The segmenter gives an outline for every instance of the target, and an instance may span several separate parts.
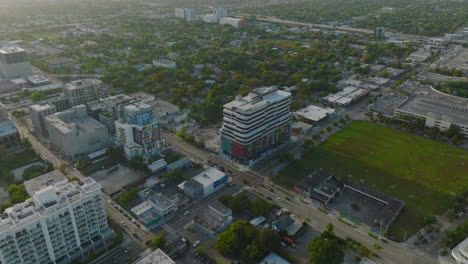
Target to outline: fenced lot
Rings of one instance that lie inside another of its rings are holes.
[[[345,128],[305,155],[303,159],[295,161],[279,173],[276,182],[290,188],[297,182],[316,168],[323,168],[336,175],[390,195],[406,202],[403,212],[390,229],[390,235],[402,238],[405,231],[409,235],[417,230],[423,217],[441,213],[450,208],[450,194],[468,188],[468,151],[445,144],[374,124],[360,121],[355,121]]]

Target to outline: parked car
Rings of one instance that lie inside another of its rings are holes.
[[[193,247],[196,247],[201,243],[199,239],[198,241],[196,241],[193,245]]]

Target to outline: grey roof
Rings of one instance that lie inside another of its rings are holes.
[[[282,258],[280,256],[273,252],[271,252],[259,263],[262,264],[289,264],[291,263]]]
[[[227,207],[220,202],[216,200],[210,204],[209,203],[209,207],[215,211],[221,214],[221,215],[225,215],[231,212],[231,209]]]
[[[39,190],[47,186],[53,185],[66,179],[66,177],[63,173],[58,170],[53,170],[55,171],[52,171],[32,179],[25,181],[24,184],[27,191],[30,196],[33,196],[34,192]]]
[[[422,115],[437,114],[443,117],[448,117],[447,119],[453,120],[454,123],[459,124],[468,124],[468,100],[463,98],[451,96],[432,96],[416,95],[401,104],[398,109],[408,112],[414,113]]]
[[[0,137],[2,136],[9,135],[15,133],[17,133],[17,130],[15,126],[13,121],[9,120],[8,121],[2,122],[0,124]]]
[[[282,215],[272,223],[279,231],[286,230],[295,222],[289,215]]]

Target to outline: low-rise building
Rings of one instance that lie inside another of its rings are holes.
[[[339,106],[346,106],[358,100],[368,94],[372,89],[363,89],[351,86],[348,86],[341,91],[334,94],[331,94],[323,98],[323,102],[327,104]]]
[[[51,83],[50,80],[43,76],[39,75],[32,75],[27,77],[26,78],[26,79],[30,84],[33,87],[41,86],[46,85]]]
[[[205,171],[190,179],[178,185],[178,188],[186,195],[193,200],[200,200],[206,197],[215,192],[226,185],[228,179],[225,173],[215,168],[210,168]]]
[[[282,232],[283,231],[290,237],[294,237],[298,235],[300,230],[302,230],[302,229],[304,225],[304,221],[298,218],[298,217],[291,214],[289,215],[284,214],[282,215],[272,222],[272,229],[278,232]]]
[[[393,68],[390,67],[385,69],[385,70],[388,74],[389,78],[395,80],[401,79],[405,75],[406,71],[402,69]]]
[[[144,201],[138,205],[134,207],[130,210],[131,214],[137,218],[141,222],[149,229],[153,229],[158,227],[163,224],[167,220],[172,218],[177,210],[176,204],[164,195],[153,190],[149,188],[146,188],[138,193],[138,196]]]
[[[94,119],[88,116],[86,106],[80,105],[81,106],[76,106],[68,110],[52,114],[45,117],[45,121],[50,140],[51,146],[54,148],[67,159],[72,160],[76,159],[88,154],[108,147],[110,143],[110,138],[106,126],[105,126]]]
[[[408,116],[425,120],[425,125],[428,127],[436,127],[443,131],[449,129],[452,125],[458,127],[461,133],[468,137],[468,99],[447,95],[438,95],[432,96],[418,95],[414,95],[397,107],[395,111],[394,117],[401,120],[405,120],[404,116]]]
[[[361,264],[377,264],[377,263],[367,258],[363,258],[360,263]]]
[[[408,60],[409,58],[413,64],[415,63],[419,63],[427,61],[427,60],[431,55],[430,50],[422,48],[421,48],[416,51],[412,53],[408,56]]]
[[[240,28],[238,27],[244,26],[246,25],[246,21],[244,19],[238,18],[228,17],[224,17],[220,19],[219,20],[219,24],[222,25],[229,25],[235,28]]]
[[[9,120],[8,121],[0,122],[0,145],[4,146],[7,148],[12,148],[16,146],[21,142],[20,137],[17,129],[15,126],[13,121]]]
[[[216,200],[215,202],[209,204],[207,208],[203,210],[194,217],[193,224],[193,228],[205,235],[213,239],[214,239],[221,233],[228,229],[231,224],[233,220],[232,216],[232,212],[230,208],[228,208]]]
[[[275,253],[274,252],[270,252],[261,262],[260,260],[260,264],[291,264],[290,262],[284,259]]]
[[[66,58],[54,58],[56,59],[51,59],[46,61],[46,64],[47,70],[52,71],[60,70],[65,68],[70,69],[74,68],[75,64],[76,63],[72,60],[74,59]]]
[[[164,170],[166,170],[167,164],[167,163],[164,159],[160,159],[148,165],[147,166],[147,167],[151,173],[155,173],[160,172]]]
[[[294,186],[293,191],[303,195],[304,196],[312,199],[322,204],[326,204],[332,199],[334,198],[339,189],[337,185],[338,181],[333,175],[326,171],[320,168],[318,168],[311,173],[300,181]]]
[[[452,250],[452,256],[456,262],[458,264],[464,264],[468,263],[468,238],[467,238],[454,248]]]
[[[310,105],[295,112],[294,111],[294,115],[298,118],[305,120],[307,123],[311,123],[314,124],[335,114],[335,110],[331,108],[327,108],[321,107],[314,105]]]
[[[160,249],[159,248],[144,257],[136,262],[134,263],[137,264],[173,264],[177,263],[173,260]]]
[[[174,71],[177,67],[177,66],[176,62],[170,60],[164,59],[157,59],[152,61],[153,65],[157,67],[162,67],[170,69],[174,69]]]

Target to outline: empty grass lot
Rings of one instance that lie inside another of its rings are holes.
[[[468,188],[468,151],[448,145],[371,123],[360,121],[355,121],[320,145],[308,152],[302,160],[297,160],[280,172],[276,179],[277,183],[290,188],[299,180],[308,174],[314,169],[321,167],[333,173],[337,176],[360,183],[393,196],[407,202],[403,212],[389,230],[389,235],[402,238],[407,231],[407,237],[417,231],[423,217],[435,214],[439,214],[450,208],[450,193]]]

